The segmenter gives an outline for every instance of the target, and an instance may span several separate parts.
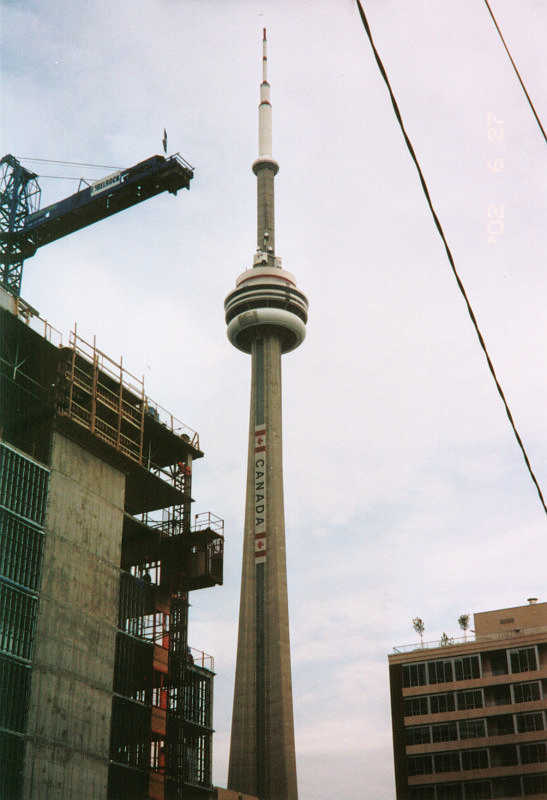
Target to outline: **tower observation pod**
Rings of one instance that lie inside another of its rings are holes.
[[[265,800],[297,800],[297,788],[291,674],[284,519],[282,457],[281,355],[298,347],[305,337],[308,303],[304,294],[296,288],[295,276],[281,268],[281,259],[275,255],[274,180],[279,168],[272,155],[272,114],[267,76],[267,43],[264,29],[263,46],[263,77],[260,89],[259,122],[259,155],[251,167],[257,178],[257,248],[252,267],[238,277],[235,288],[227,297],[224,303],[228,338],[234,346],[252,357],[251,400],[246,501],[238,642],[228,781],[229,789]]]

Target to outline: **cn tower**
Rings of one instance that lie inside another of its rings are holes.
[[[251,167],[257,178],[257,248],[252,267],[238,277],[235,288],[225,300],[227,335],[233,346],[252,356],[251,396],[246,503],[238,642],[228,781],[228,788],[266,800],[297,800],[297,786],[292,697],[283,496],[281,355],[298,347],[304,339],[308,305],[305,295],[297,289],[294,276],[281,268],[281,259],[275,255],[274,179],[279,167],[272,155],[272,114],[267,76],[267,42],[264,28],[263,45],[263,77],[260,89],[259,122],[259,155]]]

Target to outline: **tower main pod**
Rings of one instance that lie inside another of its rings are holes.
[[[279,168],[272,156],[272,138],[270,88],[267,79],[266,31],[263,32],[263,78],[260,89],[259,122],[259,155],[252,168],[257,178],[257,249],[252,267],[237,278],[235,290],[224,300],[228,337],[234,346],[252,356],[252,376],[246,504],[238,642],[228,782],[228,788],[266,800],[297,800],[297,787],[292,698],[285,543],[282,461],[281,355],[296,348],[304,340],[308,306],[307,298],[297,289],[294,277],[281,268],[281,259],[275,256],[274,205],[274,178]]]

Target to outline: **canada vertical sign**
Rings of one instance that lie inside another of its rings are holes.
[[[255,428],[254,462],[255,476],[255,499],[254,503],[255,521],[254,533],[255,539],[255,563],[263,563],[266,559],[266,447],[266,428],[262,425]]]

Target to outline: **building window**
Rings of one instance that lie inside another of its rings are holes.
[[[7,584],[0,583],[0,650],[27,661],[31,661],[34,636],[34,629],[37,601],[35,597]]]
[[[432,765],[432,757],[429,755],[422,755],[420,756],[412,756],[408,758],[408,775],[411,776],[426,774],[430,774],[433,772]]]
[[[488,723],[488,734],[491,736],[498,736],[511,735],[515,732],[513,716],[510,714],[490,717]]]
[[[523,776],[523,787],[525,796],[532,795],[547,795],[547,774],[540,774],[536,775]]]
[[[402,677],[403,687],[406,688],[413,686],[420,686],[426,684],[426,671],[424,663],[419,663],[417,664],[406,664],[402,665]]]
[[[520,755],[522,764],[527,764],[538,763],[547,761],[547,757],[546,742],[541,742],[539,743],[532,743],[520,745]]]
[[[491,759],[493,767],[503,767],[514,766],[518,764],[518,755],[516,745],[509,744],[509,745],[500,746],[491,748]]]
[[[435,773],[439,773],[460,771],[460,767],[459,752],[449,752],[435,755],[434,757]]]
[[[452,665],[451,661],[439,660],[428,662],[428,670],[429,682],[430,684],[451,682],[453,679]]]
[[[430,713],[443,713],[455,710],[454,695],[453,693],[443,693],[445,694],[431,695],[429,696],[430,704]]]
[[[461,784],[449,784],[445,785],[441,785],[437,786],[436,800],[462,800],[463,796],[463,790]]]
[[[150,766],[153,771],[158,772],[163,772],[165,767],[165,744],[163,740],[152,740],[150,747]]]
[[[454,664],[455,680],[457,681],[480,678],[480,668],[479,657],[475,655],[476,656],[471,656],[454,659]]]
[[[468,739],[486,737],[485,721],[483,718],[478,720],[463,720],[459,722],[459,735],[462,740]]]
[[[431,729],[432,733],[432,741],[435,742],[452,741],[457,740],[457,726],[455,722],[450,722],[448,723],[444,723],[432,725]]]
[[[544,721],[542,712],[534,712],[526,714],[520,714],[516,716],[517,725],[517,729],[519,733],[542,730],[544,729]]]
[[[491,673],[495,676],[504,674],[508,674],[507,653],[504,649],[500,651],[494,651],[489,654],[483,654],[482,657],[487,663],[489,657],[490,663]]]
[[[409,800],[435,800],[435,790],[433,786],[424,786],[420,787],[410,787]]]
[[[488,758],[488,753],[486,749],[478,749],[476,750],[462,751],[462,769],[466,770],[485,769],[489,767]]]
[[[500,706],[501,705],[511,705],[512,703],[510,690],[510,686],[500,686],[495,688],[493,697],[494,705]]]
[[[5,658],[0,655],[0,728],[25,734],[26,729],[28,705],[30,693],[30,666],[18,662],[10,658]],[[0,777],[0,797],[2,784]]]
[[[492,796],[492,786],[490,781],[475,781],[464,784],[465,794],[465,800],[489,800]]]
[[[427,744],[431,742],[430,726],[413,726],[415,727],[406,728],[406,744],[410,746],[413,745]]]
[[[513,687],[514,702],[519,703],[536,701],[541,699],[540,694],[540,686],[539,682],[531,682],[529,683],[524,683],[514,684]]]
[[[537,670],[537,664],[536,651],[535,647],[529,647],[509,651],[510,664],[512,673],[516,673]]]
[[[416,716],[426,714],[428,713],[428,706],[427,697],[423,696],[421,697],[406,698],[404,701],[404,716]]]
[[[457,692],[457,704],[458,710],[464,710],[468,709],[481,708],[484,706],[482,690],[480,689],[476,689],[461,692]]]

